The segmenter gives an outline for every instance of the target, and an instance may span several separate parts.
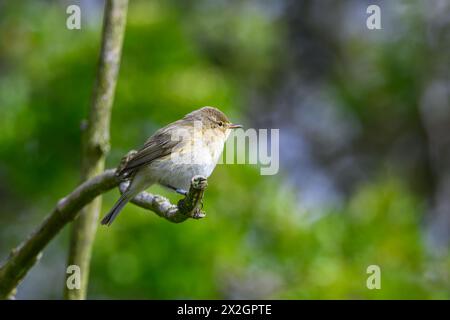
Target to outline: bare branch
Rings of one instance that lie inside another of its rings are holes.
[[[78,186],[74,191],[59,201],[54,209],[35,231],[29,235],[27,239],[16,248],[12,250],[9,257],[0,268],[0,299],[12,298],[16,287],[39,258],[41,252],[66,224],[75,219],[80,210],[98,196],[120,185],[121,191],[126,186],[126,182],[122,182],[116,177],[114,169],[109,169]],[[177,205],[171,204],[169,200],[161,196],[143,192],[137,195],[131,202],[143,208],[151,211],[171,222],[178,223],[182,222],[189,218],[198,219],[205,217],[205,213],[201,209],[204,192],[207,185],[207,180],[199,175],[192,178],[190,190],[185,198],[179,201]]]

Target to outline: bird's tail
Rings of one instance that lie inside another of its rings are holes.
[[[134,195],[130,192],[126,190],[121,196],[106,216],[101,220],[101,224],[110,226],[116,217],[127,203],[132,199]]]

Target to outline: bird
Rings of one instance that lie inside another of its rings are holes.
[[[186,195],[192,179],[196,174],[208,178],[212,173],[223,150],[225,142],[233,129],[242,128],[242,125],[232,124],[224,113],[215,107],[206,106],[188,113],[181,119],[171,123],[156,131],[139,150],[130,156],[122,167],[117,168],[116,175],[122,180],[130,180],[129,186],[101,221],[102,225],[111,225],[114,220],[126,204],[138,194],[156,183],[183,195]]]

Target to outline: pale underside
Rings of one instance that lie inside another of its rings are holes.
[[[172,126],[162,129],[154,135],[129,163],[124,172],[130,172],[133,176],[130,186],[130,190],[143,190],[157,183],[169,188],[188,190],[192,177],[196,175],[201,175],[207,178],[210,176],[216,165],[222,152],[225,141],[231,131],[221,132],[210,129],[201,131],[202,133],[195,132],[193,127],[187,127],[174,131]]]

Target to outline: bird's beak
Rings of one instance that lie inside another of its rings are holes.
[[[238,124],[230,124],[229,127],[230,129],[243,128],[243,126]]]

